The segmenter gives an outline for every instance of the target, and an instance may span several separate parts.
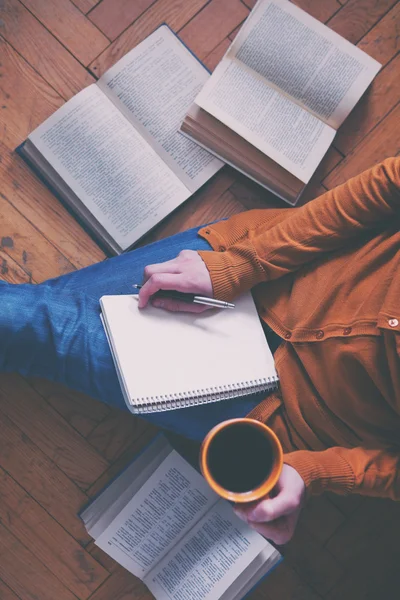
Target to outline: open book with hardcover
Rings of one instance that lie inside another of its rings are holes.
[[[209,73],[167,26],[163,25],[119,61],[102,76],[97,83],[89,86],[66,103],[32,133],[18,151],[31,165],[104,247],[113,253],[122,253],[188,198],[223,166],[219,160],[180,134],[178,130],[185,113],[208,78]]]
[[[260,392],[269,392],[277,386],[278,380],[273,357],[264,334],[251,293],[248,292],[235,300],[235,309],[209,310],[199,314],[168,312],[149,306],[142,310],[138,308],[137,295],[104,296],[100,299],[101,315],[112,353],[125,401],[130,411],[137,414],[161,411],[229,399]]]
[[[204,479],[162,436],[158,436],[80,515],[88,532],[99,547],[134,575],[142,580],[157,600],[241,600],[281,559],[281,555],[269,542],[236,516],[229,503],[221,499],[213,492]]]
[[[362,51],[287,0],[259,0],[222,60],[195,100],[181,126],[183,133],[289,203],[294,205],[332,142],[336,132],[380,69],[381,65]]]

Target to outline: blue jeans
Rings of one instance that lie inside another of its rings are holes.
[[[26,284],[16,285],[0,282],[0,371],[18,372],[25,376],[38,376],[62,383],[73,389],[78,390],[112,406],[127,410],[120,388],[108,344],[99,316],[99,297],[108,294],[133,294],[132,283],[142,281],[144,266],[173,259],[182,249],[211,250],[210,245],[197,234],[199,227],[155,243],[69,274],[36,285]],[[145,415],[147,420],[159,426],[200,441],[211,428],[222,420],[246,415],[266,394],[256,396],[238,398],[217,403]],[[140,339],[134,339],[131,343],[140,344]]]

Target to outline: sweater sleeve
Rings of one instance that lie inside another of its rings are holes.
[[[228,300],[264,281],[270,281],[295,271],[323,253],[341,249],[348,241],[400,213],[400,158],[390,158],[299,208],[279,212],[278,217],[273,219],[263,218],[262,213],[269,213],[268,209],[240,214],[218,225],[205,228],[202,232],[220,252],[204,251],[199,252],[209,271],[216,297]],[[227,248],[222,242],[228,240]]]
[[[315,451],[301,450],[286,454],[284,458],[284,462],[296,469],[303,479],[309,493],[315,495],[330,491],[338,494],[355,493],[370,496],[389,498],[400,501],[400,449],[369,449],[358,447],[352,449],[337,447],[333,447],[323,451]]]

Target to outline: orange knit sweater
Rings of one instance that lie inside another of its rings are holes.
[[[252,288],[260,314],[269,326],[285,340],[274,355],[280,380],[280,393],[268,397],[260,407],[266,419],[283,403],[284,419],[292,451],[285,455],[285,462],[293,466],[302,476],[311,494],[329,490],[339,493],[352,492],[400,499],[400,231],[400,157],[387,160],[300,208],[252,210],[203,229],[199,233],[210,242],[214,250],[199,252],[210,273],[216,298],[231,300],[237,295]]]

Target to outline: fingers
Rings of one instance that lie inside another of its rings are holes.
[[[283,517],[271,523],[264,523],[262,524],[249,522],[248,524],[259,533],[276,544],[281,545],[288,543],[293,536],[296,523],[286,517]]]
[[[258,523],[266,523],[274,521],[279,518],[293,513],[298,507],[298,505],[290,494],[281,491],[278,495],[273,498],[268,498],[261,501],[255,505],[240,507],[235,507],[236,514],[242,519]]]
[[[163,272],[152,274],[140,290],[139,295],[139,308],[142,308],[146,306],[151,296],[160,290],[173,290],[185,292],[187,285],[184,278],[177,275]]]
[[[202,313],[210,307],[203,305],[179,301],[173,299],[165,298],[160,299],[156,298],[157,299],[151,300],[151,304],[156,307],[169,311],[175,312],[179,312]]]
[[[162,273],[179,274],[181,271],[180,267],[175,258],[172,260],[166,262],[149,265],[144,268],[143,279],[143,283],[147,282],[150,278],[152,276],[158,273]]]

